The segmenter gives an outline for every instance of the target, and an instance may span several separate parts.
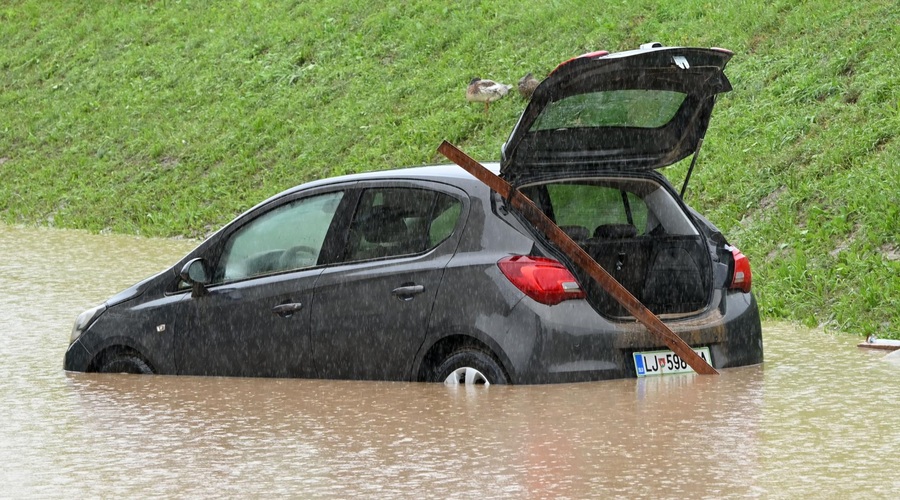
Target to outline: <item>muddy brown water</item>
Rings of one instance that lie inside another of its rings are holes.
[[[855,348],[858,338],[780,324],[764,324],[765,365],[724,371],[718,376],[683,375],[568,385],[455,389],[438,384],[70,374],[60,368],[75,315],[125,287],[169,265],[195,244],[187,241],[146,239],[0,225],[0,463],[0,497],[233,497],[240,496],[437,498],[744,497],[896,497],[900,492],[900,391],[900,357]]]

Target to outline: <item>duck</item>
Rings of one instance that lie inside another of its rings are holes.
[[[529,100],[537,87],[541,82],[535,78],[531,72],[529,72],[518,81],[518,90],[523,99]]]
[[[483,79],[475,77],[471,80],[466,91],[466,99],[470,102],[483,102],[485,106],[485,112],[488,112],[489,104],[506,96],[512,86],[490,80]]]

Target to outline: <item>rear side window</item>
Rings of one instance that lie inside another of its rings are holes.
[[[433,216],[429,230],[429,247],[435,246],[450,236],[458,221],[462,205],[459,201],[452,197],[446,195],[440,194],[436,200]]]
[[[371,188],[363,192],[351,225],[344,261],[358,261],[421,253],[433,248],[450,236],[458,221],[461,204],[456,198],[440,192],[417,188]]]
[[[633,193],[613,187],[589,184],[551,184],[546,186],[546,192],[553,216],[557,224],[577,240],[593,237],[603,237],[612,231],[620,236],[634,236],[646,233],[647,227],[648,209],[642,198]]]

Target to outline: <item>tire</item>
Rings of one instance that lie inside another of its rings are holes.
[[[509,384],[508,378],[503,369],[495,359],[484,351],[470,347],[466,347],[455,351],[451,354],[433,371],[432,382],[442,382],[448,385],[476,385]]]
[[[151,374],[153,370],[142,358],[134,354],[122,353],[114,353],[105,357],[99,366],[97,372],[102,373]]]

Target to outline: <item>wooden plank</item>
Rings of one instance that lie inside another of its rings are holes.
[[[883,350],[894,351],[900,349],[900,340],[888,339],[873,339],[873,340],[860,343],[857,346],[861,348],[865,348]]]
[[[497,193],[539,230],[543,233],[578,266],[582,269],[641,323],[660,341],[686,362],[697,373],[706,375],[718,373],[713,367],[697,354],[663,322],[637,299],[540,210],[532,201],[501,178],[448,142],[444,141],[437,150],[449,159],[464,169]]]

